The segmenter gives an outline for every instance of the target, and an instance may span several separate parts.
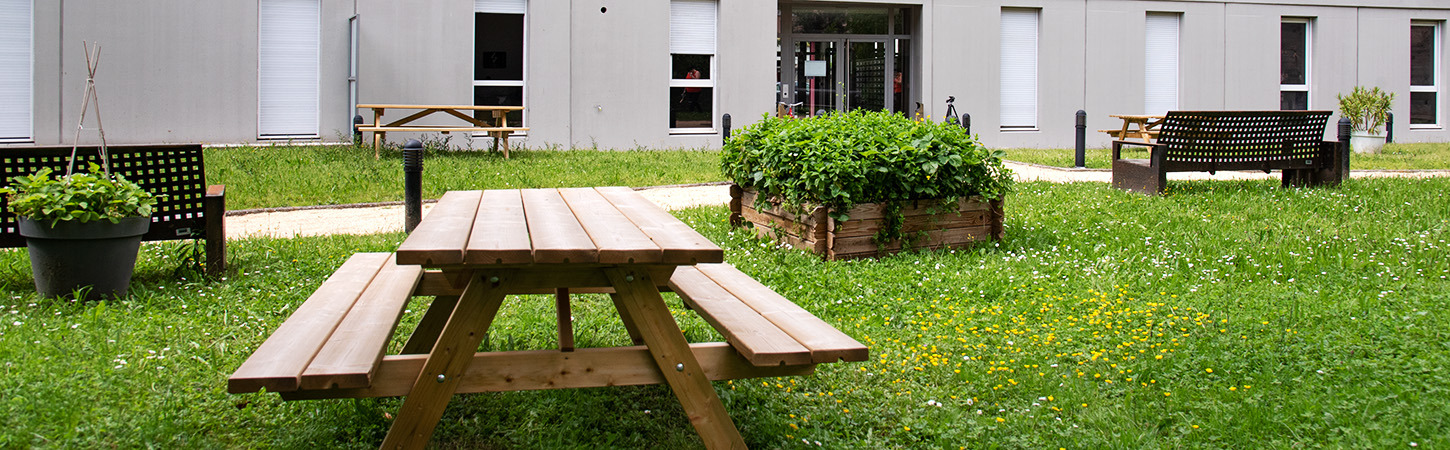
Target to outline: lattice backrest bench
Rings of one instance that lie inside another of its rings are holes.
[[[1348,173],[1347,148],[1336,142],[1323,140],[1330,111],[1169,111],[1159,127],[1160,132],[1155,143],[1118,140],[1112,141],[1112,183],[1115,188],[1155,195],[1164,192],[1167,172],[1202,171],[1213,173],[1222,170],[1282,170],[1284,186],[1337,185]],[[1125,145],[1148,147],[1152,151],[1149,159],[1121,159],[1121,148]]]
[[[451,311],[461,292],[444,275],[400,263],[389,253],[357,253],[343,264],[261,344],[228,379],[228,392],[236,394],[265,390],[279,393],[284,400],[408,396],[440,327],[431,307],[398,354],[384,354],[411,296],[432,296]],[[710,381],[813,374],[816,364],[843,361],[866,361],[868,348],[726,263],[679,267],[661,290],[677,292],[686,304],[728,339],[728,343],[689,344]],[[588,348],[477,353],[463,377],[457,393],[658,384],[665,382],[659,370],[643,362],[651,358],[643,346],[618,348]],[[628,320],[625,327],[637,345],[642,341],[639,333]],[[576,292],[612,293],[608,288],[588,288]],[[528,291],[519,294],[541,294],[547,291]]]
[[[205,239],[205,271],[215,276],[225,269],[224,218],[225,212],[224,185],[206,185],[203,152],[200,144],[181,144],[177,145],[108,145],[112,170],[154,194],[165,194],[156,204],[149,231],[142,239],[148,241],[188,239]],[[71,146],[49,146],[45,147],[0,147],[0,180],[7,184],[15,177],[34,173],[43,168],[50,168],[54,174],[65,174],[72,150]],[[25,239],[19,234],[17,218],[9,211],[8,199],[0,198],[0,248],[25,247]],[[87,171],[88,162],[100,163],[97,147],[81,147],[76,150],[75,171]]]

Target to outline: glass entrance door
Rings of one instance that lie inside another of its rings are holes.
[[[813,115],[818,111],[828,111],[837,110],[839,103],[839,85],[838,56],[839,42],[831,40],[798,42],[795,47],[795,77],[793,102],[787,102],[793,113],[797,117]]]
[[[843,74],[848,93],[844,110],[859,109],[878,111],[886,108],[887,71],[886,44],[884,40],[860,41],[849,41],[846,66],[850,69]]]

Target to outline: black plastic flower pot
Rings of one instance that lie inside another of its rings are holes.
[[[150,217],[135,217],[122,219],[116,223],[105,220],[84,223],[60,222],[53,226],[45,221],[35,221],[22,217],[19,221],[19,232],[26,240],[37,291],[48,297],[65,296],[87,286],[92,287],[85,293],[85,300],[120,297],[125,295],[132,277],[142,235],[149,230]]]

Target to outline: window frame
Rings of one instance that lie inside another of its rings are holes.
[[[1157,11],[1145,11],[1145,40],[1144,89],[1144,113],[1152,115],[1162,114],[1168,110],[1178,110],[1181,100],[1182,89],[1181,85],[1182,77],[1181,65],[1182,43],[1182,25],[1183,13],[1179,12]],[[1147,34],[1151,31],[1147,24],[1155,17],[1171,18],[1173,22],[1172,76],[1172,105],[1162,111],[1155,110],[1153,103],[1152,95],[1156,86],[1152,83],[1153,78],[1149,76],[1154,70],[1154,62],[1162,59],[1155,59],[1153,50],[1155,49],[1153,37]]]
[[[1039,132],[1041,125],[1040,90],[1042,31],[1042,8],[1003,7],[1000,11],[999,22],[999,132]],[[1035,20],[1033,32],[1032,53],[1032,65],[1031,82],[1032,86],[1031,113],[1032,117],[1031,124],[1015,125],[1009,125],[1005,123],[1007,100],[1006,89],[1008,85],[1007,76],[1008,65],[1002,61],[1009,54],[1007,46],[1008,42],[1003,35],[1006,27],[1001,26],[1001,17],[1005,17],[1010,13],[1030,13]]]
[[[674,101],[668,93],[675,88],[704,88],[710,90],[711,96],[710,127],[667,127],[667,134],[674,135],[712,134],[719,133],[719,125],[717,118],[719,93],[717,87],[718,72],[719,32],[719,12],[720,2],[716,0],[708,0],[714,6],[713,19],[716,26],[712,31],[714,46],[711,53],[668,52],[666,67],[671,72],[666,92],[666,102]],[[686,55],[707,56],[709,60],[709,70],[710,78],[702,79],[692,79],[674,78],[673,60],[675,55]],[[674,115],[673,109],[667,107],[667,114]],[[675,2],[671,0],[670,5],[672,10]],[[673,20],[673,11],[670,16]]]
[[[322,21],[322,0],[298,0],[293,2],[307,1],[315,10],[317,20],[308,31],[313,47],[311,57],[301,59],[311,65],[312,72],[311,77],[314,82],[311,87],[314,98],[310,106],[312,114],[311,120],[312,130],[298,133],[283,132],[279,133],[268,133],[264,123],[266,89],[263,53],[265,47],[263,43],[268,39],[267,33],[261,31],[266,20],[265,3],[278,0],[261,0],[258,4],[258,63],[257,80],[258,84],[257,105],[257,135],[259,140],[321,139],[321,104],[322,100],[321,83]],[[283,67],[295,67],[295,64],[284,64]]]
[[[24,54],[23,61],[5,61],[5,64],[20,63],[10,67],[24,73],[22,85],[24,101],[11,104],[18,116],[23,116],[24,127],[16,125],[14,130],[19,131],[23,128],[23,135],[7,136],[0,135],[0,144],[15,143],[29,143],[34,142],[34,96],[35,78],[34,74],[35,60],[35,3],[31,0],[20,0],[16,5],[24,5],[24,14],[17,14],[11,17],[23,17],[24,29],[11,31],[23,31],[24,36],[22,41],[13,43],[17,49],[24,48]]]
[[[524,109],[520,113],[520,123],[516,124],[510,123],[510,127],[527,127],[529,122],[529,91],[527,87],[527,81],[529,77],[529,63],[530,59],[529,43],[530,25],[528,9],[529,4],[528,0],[521,0],[523,7],[521,12],[504,11],[489,9],[490,2],[475,0],[474,5],[474,24],[475,29],[473,36],[477,36],[478,14],[522,15],[522,33],[520,45],[522,54],[521,61],[522,66],[520,80],[479,80],[476,70],[473,78],[469,94],[471,98],[476,95],[476,87],[516,87],[521,89],[520,102]],[[484,132],[471,133],[472,138],[490,138],[491,134]],[[527,131],[512,131],[509,136],[527,137]],[[477,58],[479,53],[475,44],[472,57]],[[470,99],[469,104],[475,104]]]
[[[1429,92],[1435,94],[1435,115],[1433,123],[1425,124],[1414,124],[1412,115],[1409,120],[1409,129],[1443,129],[1442,115],[1443,96],[1439,89],[1443,58],[1441,58],[1444,21],[1434,20],[1411,20],[1411,28],[1418,26],[1428,26],[1433,28],[1434,32],[1432,39],[1433,48],[1431,55],[1433,63],[1433,85],[1415,85],[1412,80],[1409,87],[1409,91],[1412,95],[1417,92]]]
[[[1305,110],[1313,109],[1314,103],[1312,95],[1313,75],[1314,36],[1315,30],[1313,17],[1292,17],[1286,16],[1281,18],[1281,28],[1280,35],[1281,41],[1280,52],[1283,48],[1282,35],[1282,24],[1289,23],[1301,23],[1305,25],[1304,42],[1304,84],[1283,84],[1281,79],[1279,86],[1282,109],[1282,92],[1305,92]],[[1282,58],[1280,71],[1282,74]]]

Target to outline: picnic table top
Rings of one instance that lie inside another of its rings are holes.
[[[554,264],[644,264],[687,265],[724,262],[722,249],[657,205],[627,187],[577,188],[467,191],[451,191],[445,194],[397,250],[398,264],[417,264],[431,267]]]
[[[521,106],[490,106],[468,105],[424,105],[402,104],[359,104],[355,106],[359,108],[384,109],[442,109],[465,110],[491,110],[514,111],[520,111],[525,108]]]
[[[1160,115],[1135,115],[1117,114],[1109,115],[1109,117],[1118,118],[1128,120],[1142,120],[1161,119],[1166,116]]]

